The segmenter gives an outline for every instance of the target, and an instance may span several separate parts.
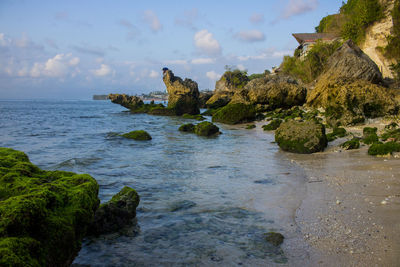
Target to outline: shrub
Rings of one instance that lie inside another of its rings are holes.
[[[226,72],[222,75],[221,80],[225,80],[227,83],[229,85],[235,88],[241,89],[242,88],[248,83],[249,79],[247,75],[247,71],[242,71],[238,69],[232,69],[231,67],[227,66],[225,66]]]

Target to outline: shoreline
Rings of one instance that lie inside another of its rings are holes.
[[[400,189],[400,166],[398,159],[394,158],[373,157],[367,154],[367,147],[363,147],[357,150],[340,151],[331,146],[324,152],[305,155],[299,154],[287,153],[287,157],[305,171],[307,178],[305,196],[296,212],[295,221],[299,228],[305,241],[310,245],[309,258],[311,266],[398,266],[400,259],[400,230]]]

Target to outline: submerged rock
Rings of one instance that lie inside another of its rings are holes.
[[[150,134],[143,130],[136,130],[128,133],[122,134],[122,136],[129,139],[139,140],[141,141],[150,140],[153,138],[150,135]]]
[[[76,174],[71,172],[57,171],[43,171],[29,161],[27,155],[22,152],[7,148],[0,148],[0,266],[69,266],[77,254],[81,246],[81,242],[98,206],[99,202],[97,195],[99,187],[95,179],[86,174]]]
[[[195,115],[187,114],[183,114],[183,116],[182,117],[186,119],[192,119],[202,121],[206,119],[203,116],[199,114]]]
[[[291,120],[292,121],[282,122],[278,129],[275,132],[275,140],[278,144],[282,150],[296,153],[307,154],[322,151],[327,145],[327,139],[325,133],[325,127],[321,124],[317,122],[313,121],[306,121],[302,122]]]
[[[215,112],[212,117],[212,121],[225,123],[228,124],[235,124],[249,122],[254,121],[256,116],[255,108],[251,105],[247,105],[242,103],[238,103],[236,104],[229,104]]]
[[[283,242],[284,240],[284,236],[282,234],[274,232],[269,232],[264,234],[266,241],[270,243],[275,246],[280,246]]]
[[[168,109],[173,110],[176,115],[181,115],[186,113],[194,115],[200,113],[199,106],[199,93],[198,86],[196,82],[189,79],[182,80],[180,77],[175,76],[171,70],[166,70],[163,75],[163,81],[167,88],[168,94]]]
[[[135,190],[129,187],[125,186],[119,193],[113,196],[111,200],[105,203],[100,205],[99,209],[96,212],[92,223],[88,230],[89,235],[97,235],[115,232],[126,226],[132,225],[133,220],[136,216],[136,209],[139,204],[140,200],[139,196]]]

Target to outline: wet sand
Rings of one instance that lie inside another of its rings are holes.
[[[327,148],[325,152],[306,155],[287,153],[288,158],[295,162],[304,169],[308,178],[306,195],[296,213],[296,222],[302,233],[304,238],[310,245],[311,250],[309,256],[311,266],[400,266],[400,158],[375,157],[367,155],[367,146],[357,150],[341,151],[338,147],[332,146]],[[337,139],[336,144],[341,141]]]

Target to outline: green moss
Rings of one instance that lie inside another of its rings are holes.
[[[330,142],[340,137],[342,137],[346,136],[347,133],[345,129],[340,127],[335,127],[333,130],[333,132],[326,135],[327,137],[328,142]]]
[[[53,171],[44,171],[31,164],[27,156],[21,152],[6,148],[0,148],[0,190],[2,194],[0,204],[0,266],[64,266],[70,264],[80,248],[81,241],[85,234],[87,227],[93,218],[94,212],[97,208],[99,201],[97,197],[98,191],[98,184],[91,176],[84,174],[75,174],[71,172]]]
[[[169,116],[175,116],[176,114],[175,110],[169,108],[161,107],[152,107],[147,113],[152,115]]]
[[[252,129],[256,128],[256,125],[254,124],[249,124],[251,125],[247,125],[245,129]]]
[[[368,150],[368,154],[371,155],[385,155],[390,154],[394,152],[400,152],[400,143],[394,142],[389,142],[385,143],[376,143],[371,145]]]
[[[250,122],[255,120],[255,116],[256,114],[255,109],[252,105],[248,105],[240,103],[236,103],[238,104],[229,104],[226,106],[218,110],[217,112],[213,114],[212,121],[225,123],[228,124],[236,124],[241,123]]]
[[[367,144],[371,144],[375,143],[379,141],[379,138],[375,132],[374,134],[370,134],[365,137],[362,139],[363,143]]]
[[[206,120],[205,119],[203,116],[199,114],[195,115],[187,114],[183,114],[182,117],[186,119],[192,119],[200,121]]]
[[[283,242],[284,240],[284,236],[282,234],[274,232],[269,232],[264,234],[265,240],[275,246],[280,246]]]
[[[383,141],[390,139],[393,141],[400,141],[400,129],[395,129],[391,130],[388,130],[380,136]]]
[[[206,121],[200,123],[195,126],[195,130],[194,131],[197,135],[202,136],[209,136],[220,133],[219,132],[219,128],[215,125],[212,123]]]
[[[194,133],[195,129],[195,125],[191,123],[187,123],[189,124],[184,124],[180,126],[178,130],[183,132],[187,132]]]
[[[267,125],[262,126],[262,127],[264,130],[265,131],[270,131],[275,130],[279,127],[282,122],[283,121],[279,119],[275,119],[273,120]]]
[[[352,139],[341,144],[340,146],[346,150],[357,149],[361,146],[360,145],[359,138],[352,138]]]
[[[399,127],[399,125],[397,123],[393,122],[391,122],[391,123],[385,126],[385,130],[393,130]]]
[[[136,130],[128,133],[122,134],[122,136],[129,139],[139,140],[143,141],[146,140],[150,140],[153,138],[150,135],[150,134],[143,130]]]
[[[227,66],[225,66],[226,72],[222,75],[221,80],[227,81],[226,82],[229,87],[237,88],[238,89],[242,88],[248,83],[249,79],[246,71],[242,71],[237,69],[233,69]]]
[[[202,113],[201,114],[201,115],[206,116],[211,116],[219,110],[217,109],[208,109]]]

